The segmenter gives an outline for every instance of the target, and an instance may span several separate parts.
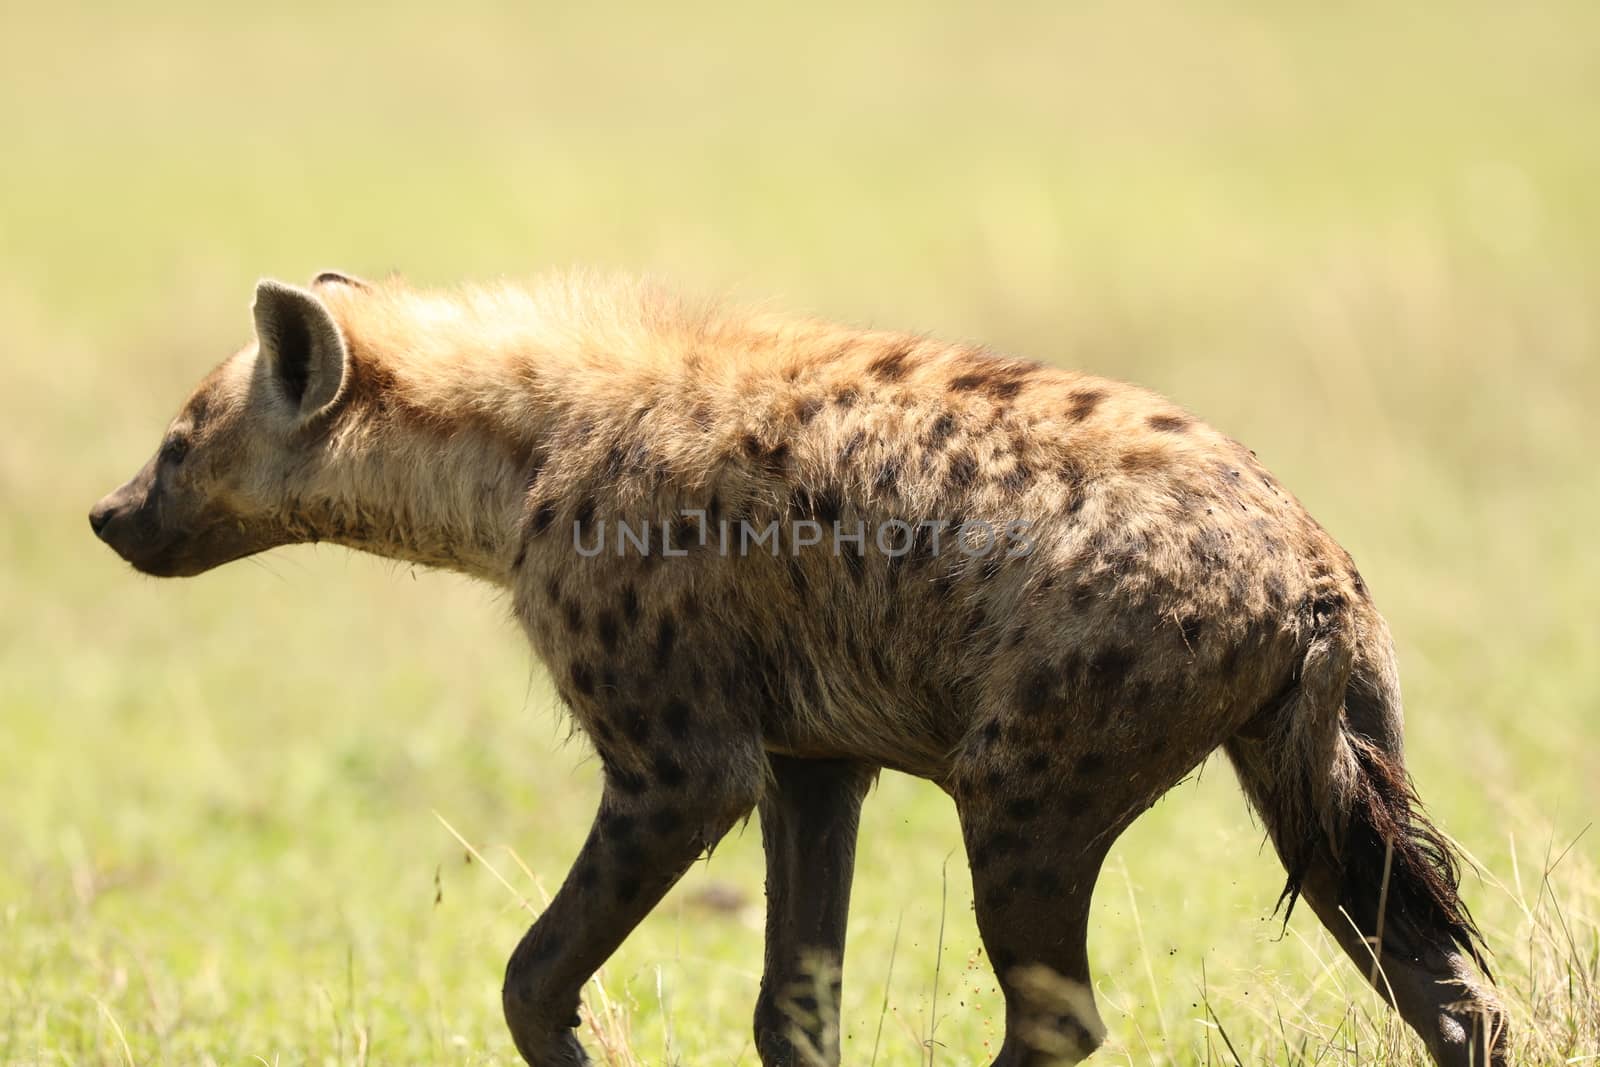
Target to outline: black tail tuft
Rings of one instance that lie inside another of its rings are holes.
[[[1384,951],[1415,957],[1426,947],[1454,943],[1489,976],[1484,939],[1459,896],[1460,865],[1456,849],[1427,818],[1404,766],[1368,739],[1346,729],[1343,739],[1355,761],[1356,773],[1345,798],[1343,839],[1333,843],[1334,868],[1340,872],[1339,902],[1365,937],[1380,938]],[[1306,838],[1289,867],[1290,877],[1278,904],[1292,910],[1304,875],[1320,851],[1330,846],[1321,834]]]

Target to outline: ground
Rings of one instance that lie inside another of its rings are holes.
[[[246,336],[251,285],[263,273],[301,282],[328,266],[439,283],[579,263],[654,271],[690,288],[735,291],[857,322],[921,329],[1153,385],[1252,446],[1355,555],[1400,643],[1412,768],[1435,817],[1484,868],[1465,882],[1526,1039],[1518,1063],[1583,1063],[1600,1055],[1600,835],[1600,691],[1595,404],[1600,397],[1600,139],[1590,113],[1600,94],[1600,9],[1589,3],[1182,7],[1101,3],[984,8],[652,5],[537,11],[510,4],[221,6],[174,1],[117,8],[69,2],[5,12],[0,40],[0,500],[0,1063],[512,1063],[497,999],[503,959],[580,844],[598,791],[597,762],[568,730],[499,599],[481,587],[324,548],[285,551],[190,582],[140,579],[89,536],[87,506],[140,464],[191,383]],[[1118,844],[1098,892],[1092,945],[1111,1042],[1097,1063],[1418,1063],[1418,1052],[1307,916],[1270,918],[1282,875],[1219,759],[1157,806]],[[978,948],[953,808],[933,787],[889,774],[868,802],[848,957],[844,1030],[847,1063],[981,1065],[998,1035],[998,1001]],[[755,1063],[748,1023],[760,967],[760,848],[752,823],[697,868],[606,969],[601,1033],[623,1062]]]

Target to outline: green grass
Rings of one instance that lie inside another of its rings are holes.
[[[0,960],[0,1064],[513,1063],[497,1010],[502,960],[581,842],[599,787],[590,749],[568,731],[499,600],[480,587],[327,549],[286,551],[186,583],[139,579],[88,535],[86,507],[140,464],[190,384],[246,336],[251,282],[334,266],[440,282],[579,262],[657,272],[695,289],[729,289],[844,318],[964,337],[1159,387],[1254,447],[1355,554],[1397,632],[1407,690],[1411,766],[1437,818],[1485,868],[1465,889],[1493,944],[1531,1064],[1586,1063],[1600,1056],[1600,831],[1583,832],[1600,809],[1600,475],[1600,137],[1591,115],[1600,93],[1600,9],[1589,3],[1358,5],[1103,4],[790,9],[630,4],[579,11],[504,4],[220,6],[175,2],[120,6],[67,3],[0,10]],[[1099,1062],[1257,1063],[1417,1064],[1418,1050],[1303,914],[1283,934],[1268,915],[1282,876],[1219,760],[1153,810],[1118,845],[1097,894],[1092,950],[1111,1041]],[[868,804],[849,946],[844,1027],[847,1063],[982,1065],[999,1040],[999,1001],[979,951],[952,808],[932,786],[888,774]],[[696,868],[606,968],[604,1037],[639,1062],[756,1063],[747,1027],[760,967],[760,847],[752,825]]]

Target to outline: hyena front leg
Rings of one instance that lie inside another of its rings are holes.
[[[607,766],[607,785],[589,836],[560,890],[521,941],[508,963],[503,990],[503,1009],[517,1049],[531,1067],[565,1067],[589,1062],[574,1034],[581,987],[699,856],[715,845],[733,824],[750,813],[760,793],[759,748],[722,740],[718,749],[705,745],[655,756],[650,773]]]
[[[860,807],[877,770],[864,765],[843,760],[806,760],[776,755],[770,758],[773,782],[760,803],[761,830],[767,859],[766,961],[754,1022],[757,1050],[765,1067],[786,1067],[839,1062],[840,983]]]

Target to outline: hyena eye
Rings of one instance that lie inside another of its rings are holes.
[[[189,450],[189,442],[187,438],[174,436],[163,443],[161,450],[160,458],[163,463],[174,466],[182,463]]]

